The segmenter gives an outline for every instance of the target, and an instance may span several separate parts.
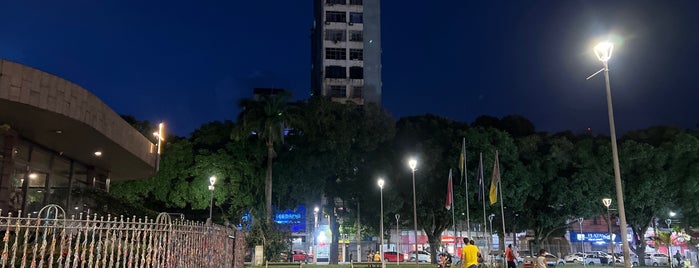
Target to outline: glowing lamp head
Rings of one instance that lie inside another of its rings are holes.
[[[209,179],[211,187],[212,186],[214,185],[216,181],[216,177],[214,176],[211,176]]]
[[[614,46],[613,43],[609,42],[601,42],[594,47],[594,52],[600,61],[605,62],[605,63],[611,58]]]
[[[417,160],[413,158],[412,158],[408,161],[409,167],[413,170],[411,171],[415,171],[417,164]]]
[[[382,190],[384,185],[384,180],[383,178],[379,178],[378,181],[378,185]]]
[[[610,198],[603,198],[602,201],[605,207],[607,207],[608,210],[612,202],[612,199]]]
[[[31,173],[28,175],[29,179],[34,179],[38,178],[38,174],[36,173]]]
[[[314,207],[314,211],[315,213],[319,212],[319,207],[315,206],[317,207]]]

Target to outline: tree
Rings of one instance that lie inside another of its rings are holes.
[[[257,167],[261,153],[244,142],[233,142],[228,137],[235,124],[228,122],[213,122],[203,125],[192,133],[190,138],[175,141],[162,152],[161,170],[153,178],[115,183],[111,190],[111,194],[123,200],[137,204],[144,204],[157,210],[173,210],[186,211],[188,217],[205,219],[208,215],[209,202],[212,194],[208,189],[209,177],[215,175],[218,179],[213,193],[217,214],[221,215],[219,222],[238,222],[241,217],[263,195],[257,190],[260,180],[255,180],[261,172]]]
[[[351,217],[352,208],[356,207],[356,202],[362,202],[367,193],[375,192],[376,171],[386,167],[379,152],[383,145],[391,141],[395,132],[393,119],[387,112],[372,104],[360,106],[336,103],[321,97],[314,97],[303,103],[299,103],[291,113],[289,122],[293,135],[288,136],[286,150],[280,152],[278,163],[279,167],[278,179],[286,194],[280,198],[279,204],[292,205],[299,203],[318,204],[323,195],[329,204],[322,212],[329,216],[332,235],[330,251],[330,263],[337,263],[337,249],[340,227],[339,221],[348,222]]]
[[[274,148],[276,143],[283,142],[285,127],[285,121],[287,117],[287,104],[291,96],[288,92],[284,91],[277,94],[269,95],[263,95],[261,100],[251,99],[244,99],[239,102],[239,107],[243,109],[238,118],[239,128],[230,135],[237,140],[248,137],[249,133],[253,133],[258,139],[264,143],[267,151],[265,181],[265,223],[270,224],[272,217],[272,173],[273,161],[276,156]]]

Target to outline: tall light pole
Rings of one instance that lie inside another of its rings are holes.
[[[209,179],[210,184],[207,188],[211,191],[210,208],[209,223],[211,223],[213,222],[212,215],[213,201],[214,191],[215,187],[214,186],[216,179],[216,177],[215,176],[211,176]]]
[[[379,178],[378,181],[378,185],[380,188],[380,256],[382,268],[385,268],[384,253],[383,247],[384,245],[383,224],[383,190],[384,182],[383,178]]]
[[[313,244],[312,248],[313,256],[313,263],[317,263],[317,257],[318,253],[317,248],[317,235],[318,219],[319,207],[315,205],[314,210],[314,219],[313,238]]]
[[[602,201],[607,210],[608,222],[610,241],[612,257],[612,264],[615,268],[616,266],[616,257],[614,254],[614,237],[613,237],[610,212],[610,206],[612,202],[612,198],[603,198]]]
[[[584,249],[584,240],[585,236],[584,236],[582,226],[584,219],[583,217],[579,217],[578,220],[579,225],[580,229],[580,235],[582,235],[583,237],[584,238],[580,241],[581,245],[581,252],[583,255],[583,257],[582,262],[584,267],[586,267],[586,260],[587,254],[585,254]],[[579,235],[578,239],[580,237]]]
[[[613,111],[609,75],[608,61],[611,57],[614,46],[612,42],[601,42],[594,47],[594,53],[603,64],[603,68],[599,71],[597,73],[604,71],[606,91],[608,114],[610,129],[613,162],[613,166],[619,215],[620,221],[621,236],[624,256],[624,264],[625,268],[631,268],[627,229],[627,223],[625,215],[622,186],[620,172],[617,144]],[[591,76],[588,79],[595,75],[596,73]]]
[[[489,244],[488,249],[489,252],[492,251],[494,240],[493,242],[492,231],[493,233],[492,227],[492,223],[493,219],[495,216],[494,214],[490,214],[488,217],[488,219],[490,223],[489,227],[490,229],[489,236],[488,240],[487,240]],[[493,261],[493,257],[492,254],[487,254],[489,255],[489,259],[492,266]]]
[[[411,158],[408,163],[412,171],[412,175],[413,197],[413,210],[414,226],[415,248],[415,257],[416,267],[419,267],[419,264],[418,243],[417,231],[418,227],[417,223],[416,200],[416,194],[415,173],[417,165],[417,160],[413,158]]]
[[[399,259],[401,250],[400,243],[402,238],[400,234],[399,223],[400,216],[399,214],[395,214],[396,224],[396,231],[397,241],[397,245],[396,256],[397,254],[396,261],[396,265],[399,265]]]
[[[670,268],[674,267],[673,266],[672,256],[670,248],[672,241],[672,239],[671,238],[669,242],[667,245],[667,253],[669,261]],[[670,237],[672,233],[671,222],[672,224],[672,219],[669,218],[665,220],[665,222],[667,226],[669,234]]]

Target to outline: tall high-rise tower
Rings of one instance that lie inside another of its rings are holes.
[[[312,59],[311,86],[313,94],[330,97],[333,101],[363,105],[373,102],[380,106],[382,93],[381,70],[381,41],[380,0],[314,0],[314,22],[311,35]]]

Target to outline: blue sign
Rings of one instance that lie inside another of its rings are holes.
[[[604,242],[609,243],[610,239],[609,233],[591,232],[585,232],[581,233],[577,232],[570,232],[570,242]],[[620,238],[617,234],[613,234],[614,242],[621,242]]]
[[[302,232],[306,230],[306,213],[305,206],[299,205],[294,211],[289,209],[285,211],[276,213],[275,216],[275,223],[282,225],[289,225],[291,232]]]

